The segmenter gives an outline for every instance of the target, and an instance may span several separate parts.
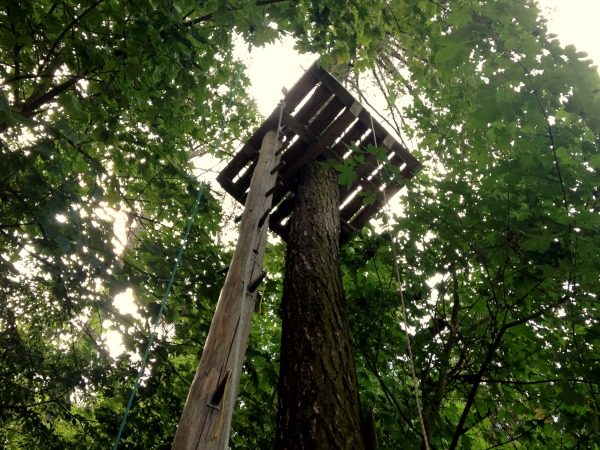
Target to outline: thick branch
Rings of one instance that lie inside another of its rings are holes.
[[[30,97],[24,104],[21,109],[21,113],[24,117],[28,118],[32,117],[37,109],[43,105],[49,102],[76,84],[81,78],[75,75],[74,77],[70,78],[41,95],[34,97]]]
[[[91,5],[80,15],[75,17],[71,23],[65,28],[54,42],[51,48],[47,54],[44,60],[46,64],[53,60],[52,56],[55,50],[69,30],[75,26],[85,15],[95,8],[95,7],[104,0],[98,0]],[[43,72],[43,70],[40,71]]]
[[[475,399],[476,394],[481,383],[483,375],[492,361],[497,349],[501,343],[505,328],[503,327],[491,344],[489,348],[485,359],[478,372],[475,376],[475,379],[472,386],[454,434],[449,449],[452,450],[457,448],[459,438],[466,430],[464,427],[470,411]]]

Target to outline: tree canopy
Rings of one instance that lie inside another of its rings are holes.
[[[112,445],[199,187],[192,156],[211,152],[217,160],[230,157],[239,143],[261,120],[245,90],[249,81],[233,52],[236,38],[252,48],[292,35],[300,51],[314,52],[367,103],[374,90],[385,100],[384,119],[426,166],[401,197],[402,210],[381,219],[389,222],[387,239],[371,227],[341,248],[341,261],[363,413],[373,410],[381,448],[420,448],[426,438],[431,448],[599,448],[600,329],[597,294],[600,290],[599,184],[600,80],[596,67],[572,46],[563,47],[548,31],[534,1],[418,0],[365,1],[308,0],[118,2],[117,1],[6,1],[0,9],[0,160],[0,445],[7,448],[106,448]],[[220,240],[223,194],[211,186],[204,194],[150,359],[121,440],[122,448],[169,448],[202,349],[231,249]],[[266,278],[253,325],[230,442],[231,448],[271,448],[274,444],[280,330],[279,305],[285,245],[274,241],[268,248]],[[121,313],[114,296],[131,288],[140,314]],[[113,358],[106,341],[109,329],[121,334],[125,352]],[[114,223],[117,216],[126,218],[128,237],[120,244]]]

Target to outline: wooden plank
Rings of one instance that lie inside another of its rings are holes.
[[[241,204],[245,204],[246,198],[248,194],[248,189],[250,185],[255,169],[258,163],[258,158],[253,160],[247,170],[234,182],[237,190],[240,192],[243,192],[239,200]]]
[[[358,175],[357,180],[347,193],[347,197],[360,188],[364,191],[376,191],[376,199],[374,203],[378,208],[384,205],[384,195],[380,189],[385,183],[381,176],[385,167],[383,167],[369,179],[372,172],[378,167],[374,165],[379,164],[375,156],[371,155],[357,171]],[[354,215],[359,211],[362,205],[362,197],[357,195],[341,209],[341,217],[346,220],[351,220]],[[390,161],[387,164],[391,163],[395,163]],[[394,182],[393,185],[399,184]]]
[[[347,204],[343,206],[340,211],[340,216],[343,220],[350,221],[352,218],[361,207],[363,203],[363,198],[357,193]],[[357,188],[350,193],[358,192]]]
[[[285,165],[280,171],[278,175],[281,182],[283,175],[291,164],[306,150],[307,146],[305,142],[299,139],[282,155],[282,161],[284,161]],[[290,186],[284,186],[282,183],[279,188],[274,192],[273,197],[273,203],[278,204],[287,194],[290,190]]]
[[[422,169],[422,164],[412,156],[408,150],[403,146],[397,142],[393,145],[392,149],[402,160],[404,162],[408,165],[414,175],[415,174]]]
[[[367,179],[374,170],[377,169],[378,161],[376,155],[369,154],[366,158],[364,163],[357,167],[356,170],[357,177],[355,181],[350,188],[342,186],[340,190],[340,195],[344,198],[348,196],[362,180]]]
[[[286,170],[282,174],[281,180],[283,184],[282,190],[289,190],[290,186],[302,168],[312,161],[316,160],[318,156],[322,154],[325,149],[332,144],[337,138],[353,121],[355,116],[346,108],[342,113],[326,131],[321,136],[318,141],[311,145],[290,163],[286,166]]]
[[[330,126],[333,121],[344,108],[344,104],[338,99],[333,96],[325,106],[320,108],[308,126],[315,134],[319,135]]]
[[[340,215],[342,223],[352,227],[354,232],[363,227],[366,222],[385,204],[385,197],[390,198],[404,186],[404,183],[393,183],[385,188],[386,192],[385,196],[379,189],[383,183],[382,179],[379,175],[375,175],[372,180],[368,180],[368,176],[377,167],[373,164],[377,161],[375,156],[371,155],[364,165],[361,165],[358,169],[361,176],[352,188],[348,189],[344,186],[340,186],[340,203],[344,203],[348,196],[355,192],[360,185],[364,190],[377,190],[377,197],[375,203],[371,205],[363,205],[362,197],[358,195],[354,197],[351,201],[340,210]],[[289,230],[281,223],[290,215],[293,210],[294,203],[292,199],[287,198],[274,210],[271,216],[271,229],[279,235],[285,240]],[[397,166],[402,163],[401,159],[394,154],[389,161]],[[412,172],[407,167],[401,174],[406,178],[412,177]]]
[[[361,148],[363,147],[360,142],[356,144],[357,140],[363,135],[367,128],[361,122],[357,121],[341,138],[335,145],[329,147],[323,154],[324,157],[330,159],[334,159],[340,162],[344,162],[344,156],[348,153],[350,146],[354,144]],[[343,199],[347,193],[340,191],[340,202],[343,203]]]
[[[374,155],[369,155],[364,164],[357,168],[357,180],[350,189],[342,185],[340,194],[342,203],[354,192],[361,186],[364,190],[373,190],[377,191],[376,202],[372,205],[365,205],[365,209],[360,213],[358,222],[362,226],[369,220],[371,215],[373,214],[385,204],[384,199],[384,195],[379,188],[386,183],[381,177],[385,168],[378,169],[379,162]],[[353,223],[356,227],[357,223],[353,218],[361,209],[362,205],[362,197],[357,195],[340,210],[341,217],[345,220],[353,220]],[[389,150],[388,154],[389,160],[385,163],[400,167],[405,163],[403,157]],[[401,186],[392,192],[390,196],[396,193],[405,184],[398,182],[393,182],[386,188],[386,193],[394,186]],[[406,166],[407,170],[402,172],[404,178],[410,178],[413,174],[411,169]],[[363,146],[369,145],[364,141],[372,141],[372,133],[360,144]],[[375,169],[379,171],[369,180],[368,178]]]
[[[238,241],[216,309],[198,368],[187,398],[172,447],[175,450],[221,450],[228,447],[229,430],[246,348],[256,292],[248,292],[248,285],[261,271],[265,251],[267,224],[257,227],[261,218],[271,205],[271,197],[265,197],[265,192],[275,183],[275,175],[269,174],[279,159],[275,155],[277,147],[276,132],[271,129],[264,137],[257,165],[241,222]],[[214,396],[219,387],[223,389],[221,401],[211,406]]]
[[[375,134],[377,137],[377,141],[380,146],[384,144],[391,145],[395,152],[397,152],[411,169],[415,173],[420,169],[421,165],[417,159],[406,149],[392,137],[389,134],[381,124],[375,119],[371,120],[371,114],[364,108],[359,111],[358,119],[366,125],[375,129]],[[325,71],[314,67],[314,75],[320,80],[322,84],[328,87],[334,95],[342,101],[344,105],[350,108],[357,101],[335,78]]]
[[[246,143],[233,157],[229,162],[226,167],[222,170],[217,178],[229,179],[231,181],[235,178],[240,171],[247,165],[248,161],[252,160],[258,156],[258,152],[250,143]]]
[[[283,124],[295,133],[301,139],[307,144],[312,144],[318,140],[318,136],[305,126],[298,120],[293,116],[286,111],[284,111],[282,116],[282,120]]]
[[[270,229],[278,235],[283,241],[287,242],[289,234],[289,219],[285,224],[281,222],[276,221],[270,222]]]
[[[342,156],[346,154],[348,150],[347,146],[351,145],[356,143],[365,132],[368,128],[361,121],[357,121],[346,133],[336,145],[332,149],[336,154]],[[364,146],[360,142],[356,144],[359,148]]]
[[[357,234],[359,230],[349,223],[343,220],[340,220],[340,246],[344,244]]]
[[[293,111],[318,82],[318,80],[315,74],[315,69],[317,66],[316,60],[305,72],[301,77],[288,91],[284,98],[285,106],[288,111]]]
[[[244,193],[239,191],[234,183],[228,178],[221,173],[217,176],[217,180],[224,190],[234,197],[237,201],[241,203]]]
[[[288,176],[291,167],[297,164],[298,159],[302,158],[309,148],[303,140],[299,139],[282,155],[282,159],[287,164],[280,172],[281,179],[284,183],[281,188],[275,192],[273,201],[275,205],[284,198],[286,194],[290,189],[291,183],[297,173],[292,176]],[[344,107],[342,103],[336,99],[332,99],[320,112],[314,119],[308,127],[308,130],[319,137],[331,122],[340,112]]]
[[[311,122],[311,120],[319,111],[319,109],[329,101],[332,95],[331,91],[326,87],[321,85],[320,84],[303,106],[293,113],[294,116],[299,122],[307,124]],[[286,110],[290,112],[294,111],[286,105]]]
[[[286,242],[288,241],[290,230],[290,223],[292,223],[288,220],[285,224],[279,224],[277,228],[278,233],[277,234]]]
[[[293,193],[289,193],[287,197],[280,203],[277,206],[272,213],[270,218],[271,228],[277,232],[276,228],[278,223],[280,226],[282,222],[290,215],[293,210],[295,202],[295,196]]]
[[[393,183],[395,184],[385,187],[385,196],[381,193],[380,193],[383,198],[378,202],[372,205],[366,205],[361,212],[351,220],[351,224],[358,229],[362,228],[371,217],[380,209],[385,205],[385,200],[389,201],[394,195],[402,189],[406,185],[403,183]],[[407,166],[401,173],[405,179],[410,179],[412,176],[412,170]]]

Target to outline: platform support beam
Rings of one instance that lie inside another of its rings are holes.
[[[276,131],[268,131],[264,136],[257,163],[250,185],[240,225],[238,241],[216,309],[202,354],[201,360],[188,395],[172,447],[173,450],[196,450],[227,449],[232,415],[235,406],[244,357],[248,341],[251,320],[257,291],[248,287],[261,275],[267,237],[268,221],[264,216],[271,207],[272,195],[264,195],[274,187],[277,173],[272,169],[278,165],[280,156],[276,156],[279,145]]]

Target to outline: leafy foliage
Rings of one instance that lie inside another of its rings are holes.
[[[462,2],[442,11],[439,33],[430,33],[424,42],[427,58],[408,58],[395,51],[407,45],[399,38],[379,60],[383,70],[374,69],[374,78],[392,77],[393,82],[379,85],[413,95],[413,104],[404,111],[405,131],[419,140],[422,156],[429,166],[409,188],[404,217],[398,217],[394,233],[401,250],[402,291],[407,306],[408,336],[404,331],[404,318],[398,325],[401,308],[392,306],[385,313],[385,285],[396,285],[391,267],[381,277],[384,253],[379,249],[363,277],[348,276],[355,300],[380,298],[381,308],[365,316],[379,318],[382,326],[360,325],[355,337],[362,356],[374,368],[363,383],[378,384],[388,406],[382,410],[381,429],[398,431],[381,434],[382,441],[392,448],[407,448],[422,440],[412,388],[417,383],[428,440],[436,448],[485,448],[511,443],[534,447],[597,447],[598,385],[597,297],[598,278],[597,215],[598,91],[600,81],[596,68],[572,47],[563,48],[547,32],[529,3]],[[417,378],[410,377],[410,359],[393,343],[405,341],[410,335]],[[388,410],[395,408],[396,425],[384,422]],[[406,70],[390,71],[391,61],[402,62]],[[385,355],[385,349],[394,346],[396,353]],[[367,404],[379,404],[369,393]]]
[[[409,186],[402,214],[393,219],[391,241],[368,229],[342,249],[344,279],[352,327],[363,410],[374,409],[382,448],[417,448],[423,440],[414,392],[417,387],[428,440],[433,448],[487,448],[509,444],[525,448],[597,448],[600,389],[598,302],[599,281],[598,192],[600,107],[598,71],[573,46],[564,48],[547,31],[533,1],[354,1],[168,2],[62,1],[5,2],[0,11],[0,250],[0,445],[10,448],[106,448],[112,444],[199,186],[189,159],[200,151],[227,159],[235,142],[259,120],[251,102],[240,88],[231,107],[226,108],[240,67],[233,57],[234,32],[252,47],[268,43],[285,34],[294,35],[299,49],[323,54],[322,62],[356,87],[366,79],[380,89],[388,108],[385,121],[407,140],[412,139],[426,167]],[[209,188],[205,195],[121,444],[128,448],[169,448],[210,321],[229,255],[220,242],[220,196]],[[281,292],[282,244],[269,248],[268,277],[254,322],[231,439],[231,448],[268,448],[272,446],[279,351],[278,299]],[[130,288],[140,314],[122,313],[113,297]],[[112,357],[106,340],[109,330],[123,337],[124,353]],[[353,161],[339,165],[342,185],[353,183]],[[125,223],[130,235],[118,237],[115,232],[117,217]],[[212,143],[224,119],[222,146]],[[400,263],[401,286],[396,277],[394,259]]]

